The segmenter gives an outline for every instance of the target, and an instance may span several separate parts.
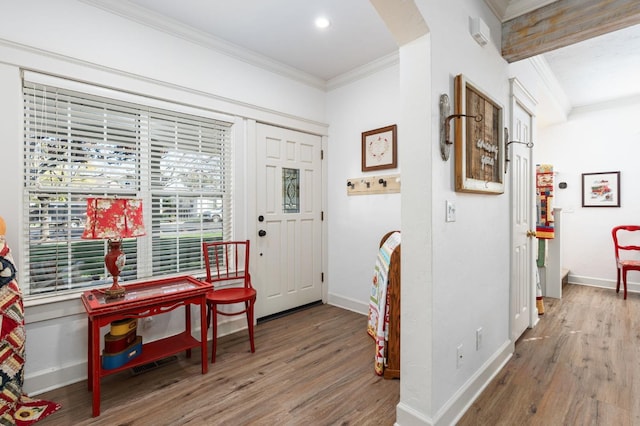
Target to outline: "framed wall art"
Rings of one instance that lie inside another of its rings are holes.
[[[455,121],[455,191],[462,192],[497,194],[504,193],[503,107],[494,99],[484,93],[462,75],[457,75],[454,82],[455,94],[455,114],[460,116]]]
[[[384,169],[391,169],[397,167],[397,125],[394,124],[389,126],[365,132],[362,133],[362,171],[368,171]]]
[[[582,173],[582,207],[620,207],[620,171],[614,172]]]

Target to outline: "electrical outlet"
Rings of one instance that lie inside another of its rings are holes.
[[[455,204],[447,199],[446,204],[446,222],[455,222],[456,220],[456,211]]]
[[[456,359],[456,367],[460,369],[463,364],[463,345],[461,344],[457,346]]]
[[[479,327],[476,331],[476,350],[480,350],[482,347],[483,334],[483,330],[482,327]]]
[[[143,329],[145,329],[145,330],[151,327],[153,323],[153,316],[148,317],[144,318],[143,323]]]

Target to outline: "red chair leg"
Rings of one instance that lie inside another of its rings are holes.
[[[252,300],[248,302],[247,310],[248,324],[248,328],[250,341],[251,351],[253,353],[255,352],[254,337],[254,304],[255,300]]]
[[[617,278],[616,293],[619,293],[620,289],[620,278],[621,272],[620,274],[620,269],[618,266],[617,271]]]
[[[627,298],[627,271],[625,270],[623,270],[623,275],[624,293],[624,300],[628,299]]]
[[[217,305],[212,305],[211,307],[212,323],[212,348],[211,363],[215,363],[216,352],[217,346]]]

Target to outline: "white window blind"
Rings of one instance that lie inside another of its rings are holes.
[[[23,266],[25,272],[21,284],[26,295],[66,291],[88,286],[109,284],[111,280],[104,266],[105,241],[81,240],[85,219],[86,199],[91,196],[138,197],[143,199],[147,236],[124,240],[123,247],[128,259],[119,281],[202,270],[201,241],[229,239],[231,227],[231,124],[217,119],[159,108],[32,82],[25,81],[23,86],[24,104],[24,208],[25,217]]]

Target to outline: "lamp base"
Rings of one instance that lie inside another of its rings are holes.
[[[109,272],[113,278],[113,285],[108,289],[104,291],[107,298],[115,298],[124,297],[126,289],[118,284],[118,278],[121,271],[125,267],[126,257],[125,253],[121,251],[121,246],[122,240],[118,238],[118,239],[108,239],[109,251],[105,256],[105,264]]]
[[[111,288],[104,290],[104,292],[106,296],[106,298],[117,298],[124,297],[126,292],[125,288],[121,287],[116,287],[118,288]]]

